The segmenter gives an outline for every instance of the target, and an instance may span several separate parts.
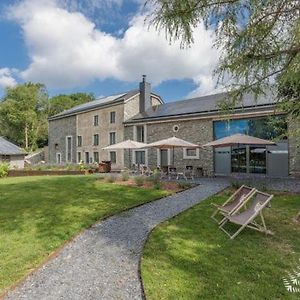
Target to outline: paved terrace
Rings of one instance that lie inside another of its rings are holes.
[[[139,271],[139,264],[145,242],[152,229],[160,223],[199,203],[208,197],[220,191],[228,186],[228,180],[219,178],[203,179],[199,181],[200,185],[186,191],[141,206],[102,221],[84,232],[62,250],[57,256],[31,275],[18,287],[7,295],[5,299],[49,300],[66,299],[74,300],[81,299],[143,299],[143,295]]]

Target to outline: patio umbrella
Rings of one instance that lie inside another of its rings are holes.
[[[277,144],[271,141],[262,139],[247,135],[243,134],[235,134],[233,135],[216,140],[203,145],[203,147],[210,147],[208,146],[215,147],[225,147],[230,146],[249,145],[266,145],[264,146],[271,145],[275,145]]]
[[[111,145],[103,148],[105,150],[121,150],[119,149],[125,150],[129,150],[129,166],[131,166],[131,161],[130,150],[133,149],[137,149],[144,148],[148,145],[147,144],[135,141],[129,139],[116,144]]]
[[[182,139],[174,137],[169,138],[165,139],[159,141],[148,144],[147,147],[162,149],[173,149],[173,166],[174,164],[174,149],[177,148],[198,148],[202,147],[196,144],[192,143],[191,143]]]

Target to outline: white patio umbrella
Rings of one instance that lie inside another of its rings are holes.
[[[173,149],[173,166],[174,164],[174,149],[177,148],[198,148],[202,147],[196,144],[192,143],[176,137],[172,137],[170,138],[164,139],[159,141],[148,144],[146,147],[150,148],[167,149]]]
[[[128,139],[130,140],[126,140],[103,148],[105,150],[129,150],[129,164],[131,167],[131,158],[130,151],[133,149],[137,149],[144,148],[148,145],[147,144],[135,141]]]
[[[271,145],[275,145],[277,144],[271,141],[262,139],[247,135],[243,134],[235,134],[233,135],[216,140],[203,145],[203,147],[210,147],[208,146],[215,147],[225,147],[230,146],[249,145],[266,145],[264,146]]]

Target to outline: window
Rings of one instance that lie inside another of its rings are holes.
[[[72,160],[72,136],[67,136],[66,139],[66,162],[71,162]]]
[[[116,122],[116,112],[112,111],[114,112],[110,112],[110,123],[112,124]]]
[[[77,136],[77,146],[80,147],[82,146],[82,136]]]
[[[99,116],[97,115],[95,115],[93,119],[93,122],[94,126],[98,126],[99,124]]]
[[[77,155],[77,162],[80,163],[82,159],[81,156],[81,152],[78,152]]]
[[[135,163],[139,165],[141,164],[145,165],[146,164],[145,155],[145,151],[135,151]]]
[[[85,163],[88,164],[89,164],[90,161],[89,152],[85,152]]]
[[[56,162],[57,164],[61,164],[61,153],[57,153],[56,156]]]
[[[111,151],[110,154],[110,159],[111,163],[114,163],[115,165],[116,161],[116,152],[115,151]]]
[[[99,134],[94,134],[93,137],[93,144],[94,146],[98,146],[99,144]]]
[[[269,140],[273,139],[277,137],[284,137],[287,131],[287,127],[286,118],[283,116],[275,116],[271,117],[252,118],[246,119],[239,119],[216,121],[214,123],[214,138],[218,139],[238,133],[245,134],[253,136],[260,138]]]
[[[140,142],[144,142],[145,140],[144,130],[144,126],[136,126],[136,141]]]
[[[109,135],[109,141],[110,145],[112,145],[116,143],[116,133],[114,132],[110,132]]]
[[[94,158],[94,162],[99,163],[99,152],[94,152],[93,154]]]
[[[183,151],[183,158],[186,159],[199,159],[199,148],[185,148]]]

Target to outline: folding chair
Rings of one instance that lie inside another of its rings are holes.
[[[242,205],[255,193],[256,189],[243,185],[233,194],[233,195],[229,197],[227,201],[226,201],[221,205],[213,204],[216,208],[216,209],[211,216],[211,218],[220,224],[225,220],[225,216],[230,215]],[[223,217],[224,218],[220,221],[215,217],[218,213],[222,215]]]
[[[177,168],[173,167],[170,167],[169,170],[168,174],[169,180],[176,179],[176,181],[178,177]]]
[[[263,215],[262,211],[270,202],[274,195],[272,195],[258,191],[257,190],[255,194],[251,196],[251,200],[253,200],[250,206],[243,211],[241,210],[245,204],[238,209],[238,211],[235,211],[232,215],[228,215],[225,220],[219,227],[221,229],[231,238],[229,239],[234,239],[243,229],[247,227],[258,231],[263,232],[266,234],[274,234],[269,230],[267,229]],[[227,222],[230,222],[239,225],[240,227],[235,233],[231,235],[228,231],[226,231],[224,227]],[[259,216],[262,224],[257,223],[255,220]]]
[[[189,179],[193,180],[194,182],[194,173],[193,166],[186,166],[186,168],[184,172],[184,177],[185,175],[186,180]]]

